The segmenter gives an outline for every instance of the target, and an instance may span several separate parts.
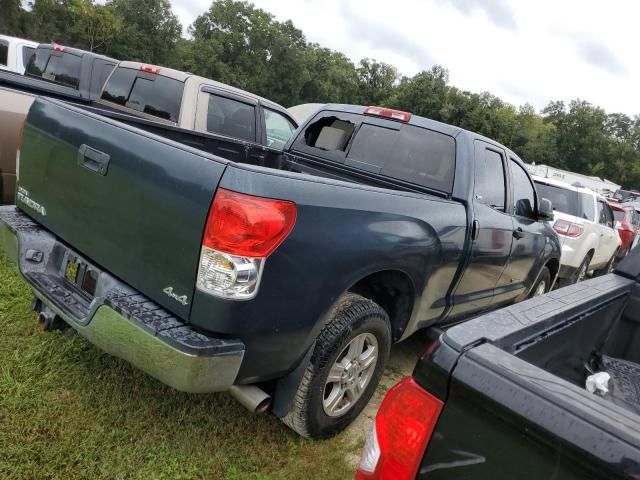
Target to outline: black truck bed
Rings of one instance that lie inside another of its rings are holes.
[[[465,322],[443,333],[437,351],[420,359],[414,375],[418,383],[431,392],[441,391],[445,405],[422,463],[418,478],[439,479],[487,478],[498,479],[535,479],[640,478],[640,374],[640,251],[633,252],[615,274],[595,278]],[[597,372],[606,372],[611,376],[606,394],[590,393],[585,387],[587,377]]]

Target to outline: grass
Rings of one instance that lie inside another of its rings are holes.
[[[38,329],[34,312],[30,310],[31,292],[13,265],[0,254],[0,478],[15,479],[252,479],[256,480],[313,478],[334,479],[353,478],[353,470],[345,460],[346,455],[356,453],[354,445],[342,436],[323,442],[301,439],[270,415],[255,416],[246,411],[227,394],[191,395],[174,391],[120,360],[106,355],[79,336],[66,336],[60,332],[44,333]]]

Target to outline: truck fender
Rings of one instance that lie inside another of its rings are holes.
[[[302,378],[311,359],[315,346],[315,341],[314,341],[296,368],[288,374],[277,381],[273,398],[274,398],[273,404],[272,413],[279,418],[285,417],[292,407],[294,399]]]

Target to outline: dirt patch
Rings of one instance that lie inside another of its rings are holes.
[[[377,411],[382,400],[387,391],[404,376],[411,374],[421,353],[424,351],[427,340],[422,335],[418,334],[403,342],[393,346],[387,368],[375,393],[368,405],[356,419],[345,431],[342,435],[349,447],[346,454],[345,459],[349,465],[355,467],[360,459],[360,453]]]

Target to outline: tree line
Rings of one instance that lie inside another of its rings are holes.
[[[89,0],[31,0],[28,9],[22,9],[20,0],[0,0],[0,32],[41,42],[54,42],[102,53],[123,60],[133,60],[166,66],[190,72],[253,92],[287,106],[311,102],[329,102],[389,106],[475,131],[509,146],[527,162],[558,167],[589,175],[605,177],[628,188],[640,189],[640,114],[633,117],[620,113],[610,113],[584,100],[553,101],[539,113],[529,104],[516,107],[487,92],[478,93],[462,90],[450,84],[447,69],[437,65],[410,77],[400,75],[394,66],[366,58],[355,64],[343,54],[308,41],[301,30],[290,21],[279,22],[269,13],[245,1],[218,0],[189,27],[189,38],[182,37],[182,27],[168,0],[108,0],[104,4]]]

